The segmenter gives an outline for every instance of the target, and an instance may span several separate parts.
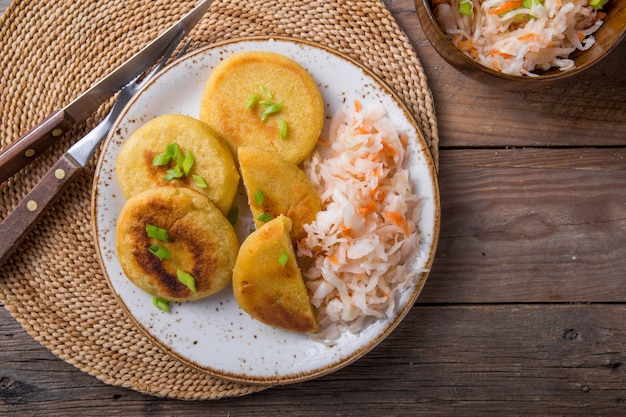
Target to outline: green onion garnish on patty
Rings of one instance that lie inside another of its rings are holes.
[[[178,280],[190,289],[193,293],[197,292],[195,284],[195,278],[190,274],[183,270],[179,269],[177,269],[177,276]]]
[[[148,236],[155,239],[165,242],[169,242],[169,236],[167,230],[151,224],[146,224],[146,231]]]
[[[159,244],[153,244],[148,247],[149,252],[156,256],[161,260],[172,258],[170,253],[166,248]]]
[[[265,212],[263,212],[257,216],[257,220],[264,222],[268,222],[272,220],[273,218],[272,216]]]
[[[284,251],[282,251],[278,259],[279,264],[284,268],[289,259],[289,255]]]

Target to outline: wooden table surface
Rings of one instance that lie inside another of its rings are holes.
[[[0,308],[0,415],[95,416],[179,415],[256,416],[280,412],[289,415],[323,416],[336,415],[373,416],[581,415],[626,415],[626,70],[626,42],[606,60],[574,80],[537,91],[504,92],[465,78],[442,60],[429,45],[418,22],[412,0],[387,0],[387,5],[410,38],[424,66],[434,96],[440,136],[441,235],[435,265],[418,303],[388,339],[359,361],[332,374],[312,381],[279,387],[242,397],[202,402],[166,400],[107,385],[64,362],[33,340],[4,309]],[[0,0],[2,12],[10,1]]]

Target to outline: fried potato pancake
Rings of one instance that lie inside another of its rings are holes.
[[[294,242],[299,240],[306,236],[303,226],[315,220],[316,214],[322,209],[320,198],[316,190],[307,176],[297,165],[283,159],[274,152],[257,149],[250,147],[239,147],[239,159],[241,176],[248,195],[250,208],[257,228],[263,225],[265,221],[257,219],[261,213],[266,213],[273,218],[283,214],[290,218],[292,225],[290,235]]]
[[[165,185],[191,188],[200,192],[210,199],[224,214],[228,212],[235,197],[240,179],[232,153],[220,137],[205,123],[189,116],[178,114],[165,114],[157,117],[143,125],[126,140],[119,154],[116,165],[116,175],[122,191],[127,199],[139,192],[152,188]],[[167,169],[173,167],[174,161],[162,166],[153,166],[153,160],[157,154],[165,153],[166,146],[176,142],[184,155],[191,151],[195,161],[187,175],[167,181],[165,177]],[[207,184],[206,188],[199,188],[193,175],[199,175]]]
[[[199,118],[216,130],[227,142],[236,157],[239,146],[252,146],[278,152],[286,160],[299,164],[312,150],[322,130],[324,119],[324,106],[322,97],[314,79],[299,63],[285,56],[273,52],[251,51],[237,53],[227,58],[215,68],[207,80],[201,101]],[[264,121],[263,113],[273,104],[279,105],[280,109],[275,106]],[[281,125],[285,134],[281,136]]]
[[[218,208],[205,196],[191,189],[164,186],[147,190],[133,195],[123,206],[117,224],[116,245],[118,258],[126,277],[139,287],[150,294],[172,301],[191,301],[203,298],[220,291],[231,282],[232,272],[239,248],[239,242],[233,227]],[[147,224],[166,230],[169,237],[166,242],[149,236],[146,230]],[[179,269],[192,275],[195,279],[195,293],[178,279],[177,273]],[[149,246],[157,244],[169,251],[170,257],[162,260],[150,251]]]
[[[279,216],[249,235],[242,244],[233,271],[233,292],[238,305],[255,319],[268,325],[289,331],[310,333],[318,331],[318,326],[308,293],[301,275],[289,234],[291,222],[287,216]]]

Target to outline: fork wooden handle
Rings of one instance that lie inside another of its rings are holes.
[[[4,263],[12,254],[25,237],[46,212],[50,205],[54,203],[73,178],[82,171],[83,167],[74,160],[71,156],[64,154],[50,169],[19,204],[4,220],[0,225],[0,266]]]
[[[57,110],[32,129],[25,134],[0,154],[0,183],[6,180],[22,168],[31,162],[54,143],[74,125],[73,119],[64,110]]]

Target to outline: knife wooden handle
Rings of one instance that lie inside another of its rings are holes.
[[[0,184],[36,158],[46,149],[54,143],[64,134],[73,127],[74,121],[64,110],[57,110],[11,145],[0,154]]]
[[[27,234],[35,225],[47,210],[57,199],[73,178],[82,171],[83,167],[70,156],[65,153],[50,169],[19,204],[4,220],[0,225],[0,266],[4,263],[12,254]]]

